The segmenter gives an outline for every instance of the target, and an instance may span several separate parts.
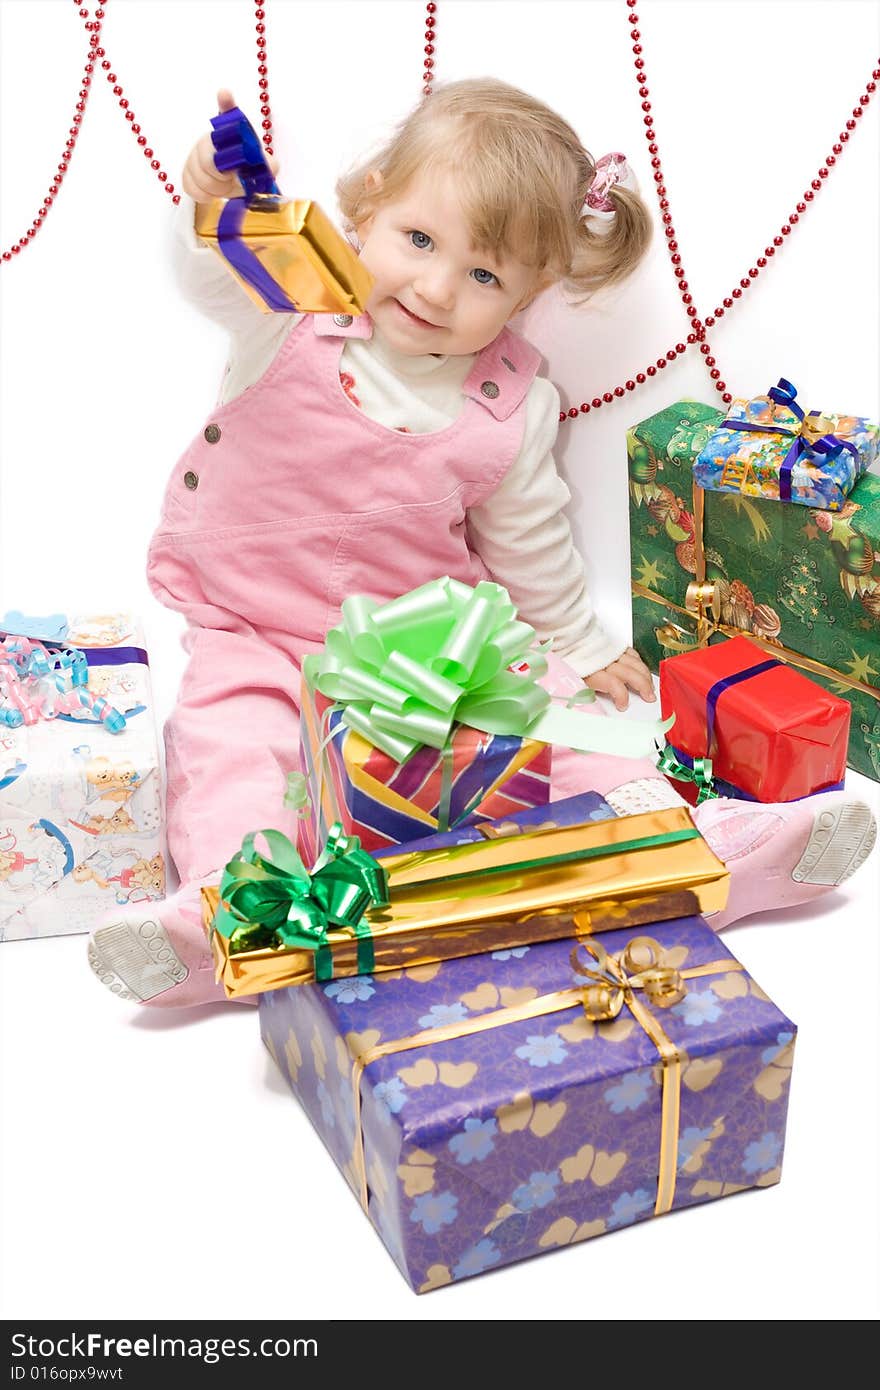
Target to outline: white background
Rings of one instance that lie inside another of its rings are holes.
[[[800,1026],[783,1183],[417,1298],[409,1292],[259,1045],[256,1016],[243,1006],[172,1014],[124,1007],[90,977],[82,937],[2,946],[3,1310],[7,1317],[302,1317],[464,1319],[681,1317],[699,1319],[870,1319],[878,1313],[877,855],[851,885],[809,911],[762,915],[727,938],[763,987]],[[69,173],[44,228],[0,280],[0,611],[132,608],[144,616],[160,720],[168,712],[183,665],[177,618],[155,605],[142,578],[145,551],[169,470],[211,408],[225,357],[222,336],[174,296],[165,248],[172,210],[103,81],[97,78]],[[641,0],[643,51],[678,238],[695,300],[705,314],[747,270],[813,177],[877,60],[878,6],[865,1]],[[808,214],[755,287],[711,335],[720,367],[736,394],[758,394],[784,374],[807,405],[878,416],[878,100],[873,103]],[[420,90],[424,6],[420,2],[268,0],[270,79],[282,187],[334,211],[334,177],[413,103]],[[568,116],[594,154],[625,149],[649,198],[652,185],[622,1],[444,0],[438,7],[437,77],[495,74],[531,90]],[[104,44],[142,126],[174,183],[224,84],[257,117],[252,4],[243,0],[108,0]],[[5,248],[30,225],[63,147],[87,44],[71,0],[0,0],[0,241]],[[628,634],[625,427],[683,396],[716,399],[696,356],[689,354],[632,397],[564,427],[557,457],[573,491],[572,513],[600,611],[611,631]],[[548,296],[525,321],[567,403],[590,398],[643,368],[687,331],[660,238],[644,266],[624,289],[577,313]],[[877,787],[851,774],[851,784],[876,801]]]

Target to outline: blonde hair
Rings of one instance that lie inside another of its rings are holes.
[[[355,231],[379,205],[399,196],[417,173],[439,168],[454,171],[459,196],[477,248],[510,255],[559,282],[579,303],[604,286],[621,281],[633,271],[649,245],[652,227],[647,206],[636,192],[617,184],[608,195],[615,208],[613,218],[583,214],[584,200],[596,173],[595,161],[570,125],[549,107],[523,91],[493,78],[442,83],[401,123],[383,148],[341,177],[335,188],[346,229]],[[368,175],[377,168],[383,177],[378,185]]]

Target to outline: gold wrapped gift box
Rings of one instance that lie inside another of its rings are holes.
[[[239,237],[300,312],[362,314],[373,285],[373,278],[349,243],[316,203],[309,200],[290,200],[274,195],[256,195],[243,215]],[[218,244],[218,223],[227,201],[219,199],[195,206],[195,232],[212,247],[248,295],[264,313],[271,310],[259,294],[229,263]]]
[[[730,874],[696,830],[687,807],[678,807],[572,827],[557,827],[423,852],[402,852],[381,859],[388,874],[390,907],[367,912],[373,939],[376,973],[617,928],[630,928],[679,917],[712,913],[725,907]],[[230,998],[315,981],[314,953],[298,948],[272,948],[230,953],[228,939],[211,927],[221,894],[214,887],[203,889],[203,921],[211,942],[218,978]],[[349,931],[330,928],[328,934],[335,979],[357,974],[357,943]]]

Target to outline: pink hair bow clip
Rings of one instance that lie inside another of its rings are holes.
[[[611,189],[626,180],[629,170],[625,155],[619,152],[612,152],[601,157],[597,162],[594,177],[586,196],[583,211],[592,210],[611,212],[615,210],[614,205],[608,196]]]

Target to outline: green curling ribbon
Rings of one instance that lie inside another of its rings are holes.
[[[692,782],[698,789],[697,806],[707,799],[718,798],[720,794],[714,789],[712,762],[708,757],[694,759],[692,767],[681,763],[672,748],[668,745],[662,750],[658,763],[659,770],[674,780]]]
[[[528,738],[578,749],[634,757],[646,756],[674,721],[642,721],[583,718],[574,709],[551,707],[551,695],[536,682],[548,671],[543,651],[534,647],[535,629],[517,619],[513,603],[504,587],[486,580],[472,587],[445,576],[382,605],[363,595],[349,597],[342,604],[342,622],[328,632],[323,652],[306,656],[303,667],[307,681],[343,708],[342,722],[400,763],[424,744],[439,750],[448,746],[456,722],[484,732]],[[525,663],[527,672],[510,671],[509,666]]]
[[[388,906],[387,874],[381,864],[360,847],[359,837],[345,835],[337,822],[329,830],[325,848],[309,874],[291,841],[280,831],[269,829],[245,835],[241,850],[225,867],[220,889],[221,903],[212,926],[229,941],[231,954],[269,947],[292,947],[315,952],[315,978],[319,983],[333,978],[333,963],[327,932],[330,926],[348,929],[357,939],[358,974],[371,973],[375,962],[370,926],[363,918],[368,908]],[[261,834],[269,848],[269,855],[258,854],[254,840]]]
[[[286,809],[293,811],[300,819],[308,816],[311,806],[311,799],[309,795],[305,776],[300,772],[294,771],[287,774],[285,792],[282,803]]]

